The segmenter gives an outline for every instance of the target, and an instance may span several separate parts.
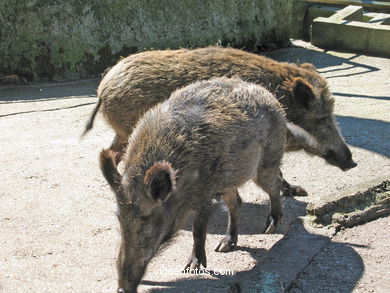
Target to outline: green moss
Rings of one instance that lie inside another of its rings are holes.
[[[144,48],[156,48],[156,49],[205,46],[219,42],[248,50],[257,50],[271,43],[281,47],[288,42],[289,23],[285,17],[290,14],[292,0],[250,0],[246,1],[236,0],[214,0],[198,1],[186,0],[180,1],[170,0],[162,1],[158,0],[144,1],[134,0],[64,1],[54,0],[49,2],[42,0],[9,0],[0,2],[0,73],[20,73],[29,80],[71,78],[77,78],[97,75],[116,62],[120,56],[125,56]]]

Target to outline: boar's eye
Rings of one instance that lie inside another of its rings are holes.
[[[321,124],[325,124],[326,122],[326,118],[319,118],[316,120],[316,124],[318,125]]]
[[[140,221],[145,222],[147,221],[148,217],[145,215],[141,216],[139,218]]]
[[[330,149],[325,152],[324,157],[326,159],[330,159],[334,157],[335,157],[336,153],[332,150]]]

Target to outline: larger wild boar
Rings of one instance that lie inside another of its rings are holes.
[[[288,120],[298,125],[316,137],[320,144],[324,146],[324,156],[329,163],[337,166],[343,170],[347,170],[356,166],[351,153],[344,141],[337,127],[333,113],[334,100],[330,91],[326,80],[308,64],[298,65],[277,62],[265,57],[235,49],[216,47],[209,47],[192,50],[185,49],[175,50],[152,51],[135,54],[121,60],[107,72],[100,84],[97,93],[99,99],[88,123],[85,132],[92,128],[94,118],[101,105],[104,117],[116,132],[116,136],[110,148],[118,153],[118,159],[127,143],[127,139],[141,115],[148,109],[158,103],[168,98],[173,91],[198,80],[208,79],[212,77],[239,77],[243,80],[261,85],[273,93],[284,108]],[[298,186],[291,186],[284,181],[285,192],[294,195],[306,195],[305,191]],[[289,138],[286,150],[291,151],[303,148],[300,143]]]
[[[307,145],[312,145],[313,149],[319,147],[317,142],[304,131],[293,125],[287,125],[284,112],[275,98],[264,88],[235,79],[218,78],[209,81],[197,82],[173,93],[169,99],[150,110],[140,119],[130,137],[124,161],[125,172],[121,174],[117,171],[115,155],[112,150],[103,150],[100,159],[102,172],[116,195],[121,233],[121,244],[117,262],[118,276],[118,292],[135,292],[148,263],[161,245],[172,237],[191,213],[195,214],[193,226],[193,250],[186,267],[192,269],[206,266],[205,240],[208,219],[214,195],[221,194],[228,204],[230,215],[236,220],[240,199],[236,188],[251,179],[269,194],[271,202],[271,230],[281,217],[280,192],[282,184],[279,167],[283,154],[288,126],[292,134],[308,140]],[[230,222],[228,233],[235,238],[237,231],[237,222]],[[220,245],[227,245],[225,237]]]

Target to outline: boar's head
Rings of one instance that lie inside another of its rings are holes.
[[[352,159],[352,155],[341,134],[333,113],[334,105],[334,99],[331,94],[325,79],[312,70],[307,79],[298,77],[288,81],[284,85],[291,97],[291,101],[288,105],[287,118],[301,127],[316,138],[320,145],[320,149],[313,149],[309,150],[300,143],[289,137],[286,149],[288,151],[304,148],[308,152],[323,158],[330,164],[338,167],[344,171],[351,169],[357,165]]]
[[[115,160],[115,156],[111,150],[102,150],[100,157],[100,165],[104,176],[115,193],[118,207],[117,215],[120,223],[121,239],[119,254],[117,260],[118,282],[118,292],[136,292],[139,283],[146,269],[147,265],[162,243],[170,239],[174,232],[175,222],[175,218],[168,200],[171,197],[175,194],[175,181],[176,173],[168,162],[157,162],[152,166],[142,175],[142,171],[131,166],[126,169],[123,176],[117,171]]]

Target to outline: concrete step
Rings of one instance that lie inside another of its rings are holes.
[[[363,22],[363,9],[359,6],[349,6],[328,17],[318,17],[314,19],[311,28],[311,43],[316,46],[327,49],[335,49],[351,51],[364,52],[370,54],[385,56],[390,56],[390,26],[385,24],[390,19],[390,15],[386,14],[380,14],[376,15],[367,22]]]

